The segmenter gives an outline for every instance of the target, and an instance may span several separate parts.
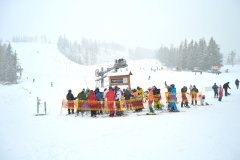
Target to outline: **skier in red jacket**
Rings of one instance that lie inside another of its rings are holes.
[[[93,90],[90,90],[88,98],[88,101],[89,107],[91,111],[91,117],[96,117],[97,107],[97,99],[95,95]]]
[[[219,95],[218,101],[221,101],[222,99],[223,93],[223,89],[221,85],[219,87],[219,91],[218,95]]]
[[[109,87],[109,90],[106,95],[108,108],[110,112],[110,115],[108,116],[113,117],[114,115],[114,99],[115,95],[114,91],[112,87]]]

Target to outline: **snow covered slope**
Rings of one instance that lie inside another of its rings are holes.
[[[227,66],[229,73],[223,73],[219,75],[208,73],[198,74],[196,75],[192,72],[178,72],[166,70],[158,70],[154,71],[157,67],[161,68],[161,64],[153,60],[127,61],[129,65],[128,70],[133,73],[131,81],[133,88],[139,86],[145,89],[154,85],[161,88],[162,94],[165,90],[164,85],[164,81],[176,84],[178,93],[183,85],[195,84],[206,96],[206,101],[213,105],[207,106],[193,106],[189,109],[178,108],[183,112],[175,113],[161,113],[155,116],[137,116],[133,113],[129,113],[130,116],[109,118],[97,117],[99,118],[65,116],[66,110],[61,110],[61,102],[67,93],[67,89],[72,89],[75,96],[83,88],[88,87],[93,90],[96,84],[94,74],[95,70],[102,66],[84,66],[78,65],[70,61],[61,55],[54,44],[17,43],[12,45],[17,52],[23,68],[24,68],[23,77],[20,84],[7,86],[0,85],[0,124],[1,128],[0,133],[0,159],[29,159],[33,160],[44,159],[100,159],[109,160],[116,159],[143,160],[147,159],[180,160],[201,160],[205,159],[212,160],[239,160],[240,156],[240,151],[239,147],[240,143],[240,112],[238,103],[240,95],[240,90],[237,90],[234,84],[235,79],[240,77],[240,66],[233,67]],[[219,102],[213,98],[213,92],[208,90],[214,83],[222,84],[228,81],[230,82],[231,90],[231,96],[223,97],[223,101]],[[46,100],[48,116],[35,116],[36,110],[37,97],[41,97],[42,102]],[[50,86],[53,81],[53,87]],[[150,75],[151,79],[147,80]]]

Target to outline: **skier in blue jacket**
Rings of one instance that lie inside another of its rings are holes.
[[[97,108],[97,114],[103,114],[103,96],[99,89],[100,88],[96,88],[94,92],[97,99],[97,106],[98,110]]]
[[[170,111],[176,112],[180,112],[179,111],[177,108],[176,101],[177,103],[176,90],[175,86],[176,85],[172,84],[169,86],[167,84],[165,80],[165,85],[168,89],[168,87],[170,88],[169,99],[169,104],[168,104],[170,108]]]
[[[212,87],[212,88],[214,91],[214,98],[218,98],[218,87],[215,82],[213,86]]]

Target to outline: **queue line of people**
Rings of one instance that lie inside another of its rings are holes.
[[[175,84],[168,85],[165,81],[165,87],[167,88],[167,92],[165,92],[165,99],[161,96],[161,91],[155,86],[148,88],[148,90],[144,92],[142,88],[138,87],[132,90],[128,88],[122,90],[122,89],[116,86],[114,87],[105,88],[103,93],[99,91],[99,87],[94,90],[84,89],[74,98],[74,97],[70,89],[65,99],[62,106],[68,108],[68,114],[74,114],[74,110],[76,110],[76,116],[78,116],[80,112],[82,115],[86,112],[90,111],[92,117],[96,117],[97,114],[101,114],[108,113],[110,117],[118,116],[122,116],[125,110],[129,111],[133,110],[135,112],[141,112],[144,107],[144,104],[147,100],[148,107],[150,113],[154,113],[154,110],[162,110],[164,106],[166,106],[168,111],[173,112],[178,112],[177,103],[181,100],[181,107],[185,107],[190,108],[188,101],[190,97],[192,101],[191,105],[196,105],[199,100],[203,106],[205,96],[200,94],[197,89],[195,85],[189,87],[190,93],[188,93],[188,89],[185,85],[181,90],[181,94],[177,94]],[[165,104],[162,102],[165,100]]]
[[[128,88],[123,90],[116,86],[115,88],[111,87],[108,88],[110,89],[104,89],[104,92],[102,94],[99,90],[99,88],[94,89],[96,90],[83,89],[77,96],[78,97],[74,97],[71,90],[69,90],[65,100],[63,100],[63,102],[62,107],[66,107],[68,110],[68,114],[74,114],[74,110],[76,110],[76,114],[78,117],[79,113],[84,114],[84,112],[90,111],[91,115],[91,117],[96,117],[97,114],[109,113],[109,116],[112,117],[116,114],[116,116],[122,116],[124,108],[128,110],[134,110],[137,112],[141,111],[144,108],[143,105],[144,92],[143,91],[139,86],[137,90],[130,91]]]
[[[68,108],[68,114],[74,114],[74,110],[76,110],[76,114],[78,117],[79,113],[84,114],[84,112],[91,111],[91,117],[96,117],[97,114],[109,113],[109,116],[112,117],[116,114],[116,116],[122,116],[124,110],[133,110],[136,112],[141,112],[144,107],[144,102],[148,101],[149,112],[154,114],[154,110],[162,110],[164,105],[161,101],[162,99],[161,94],[159,89],[154,86],[144,92],[139,86],[137,90],[129,90],[128,88],[123,90],[117,87],[114,88],[110,87],[102,93],[101,93],[97,87],[95,91],[91,90],[87,90],[83,89],[78,95],[75,99],[70,89],[66,97],[68,99],[63,102],[63,107]],[[167,109],[173,112],[179,112],[176,105],[177,101],[176,90],[174,83],[169,86],[166,85],[168,91],[165,93]],[[185,92],[182,92],[182,97],[181,108],[185,103],[185,107],[189,107],[188,102],[189,97],[187,96]],[[197,101],[197,98],[194,98],[194,101]]]
[[[97,114],[101,114],[108,113],[110,117],[118,116],[122,116],[125,110],[129,111],[140,112],[144,109],[144,103],[147,102],[149,111],[149,113],[154,113],[155,110],[162,110],[165,105],[167,110],[171,112],[178,112],[177,103],[181,102],[181,107],[185,107],[190,108],[190,105],[197,105],[198,100],[201,105],[209,105],[205,100],[205,95],[200,93],[195,85],[190,85],[189,90],[185,85],[181,89],[181,94],[177,94],[175,84],[168,85],[165,81],[165,86],[167,90],[165,93],[165,97],[161,95],[161,90],[154,86],[149,88],[144,92],[142,88],[138,87],[134,89],[127,88],[122,90],[122,89],[116,86],[114,87],[105,88],[104,92],[100,92],[99,88],[96,88],[94,91],[89,89],[83,89],[75,98],[73,95],[71,90],[69,90],[66,96],[66,100],[63,100],[62,107],[68,108],[68,114],[75,114],[75,110],[78,117],[79,113],[83,114],[90,111],[92,117],[96,117]],[[230,89],[229,82],[225,82],[227,83],[218,86],[215,82],[212,87],[214,94],[214,98],[217,98],[221,102],[223,95],[227,96],[231,94],[227,91]],[[239,80],[236,78],[235,83],[237,90],[239,87]],[[189,99],[191,99],[191,103],[189,104]],[[162,102],[165,101],[165,103]]]
[[[82,115],[86,112],[90,111],[92,117],[96,117],[97,114],[101,114],[108,113],[110,117],[117,116],[122,116],[125,110],[133,110],[136,112],[141,112],[144,107],[144,104],[147,100],[150,113],[154,113],[154,110],[162,110],[163,106],[167,106],[168,111],[173,112],[178,112],[177,105],[179,99],[181,99],[181,107],[189,107],[188,100],[190,95],[192,99],[192,105],[194,101],[197,104],[197,99],[196,94],[192,91],[196,88],[195,86],[191,87],[190,85],[191,91],[189,96],[186,86],[183,87],[181,91],[181,98],[177,97],[176,89],[174,84],[169,85],[169,87],[165,81],[165,85],[167,89],[167,92],[165,92],[165,105],[163,103],[164,99],[161,95],[161,91],[155,86],[148,88],[148,90],[144,92],[142,88],[138,87],[135,89],[131,90],[128,88],[123,90],[116,86],[115,88],[109,87],[109,89],[105,88],[103,93],[100,92],[98,87],[94,90],[84,89],[75,97],[73,95],[70,89],[66,97],[67,100],[63,100],[63,104],[62,107],[66,107],[68,110],[68,114],[74,114],[76,109],[76,116],[78,116],[80,112]]]

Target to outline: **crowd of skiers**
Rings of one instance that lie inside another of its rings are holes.
[[[123,114],[123,108],[126,108],[128,110],[134,110],[137,112],[142,111],[143,107],[144,108],[143,104],[144,98],[145,97],[143,89],[139,87],[137,87],[137,89],[130,90],[129,88],[123,90],[115,85],[114,89],[113,87],[105,88],[103,94],[97,87],[94,91],[89,89],[84,89],[76,96],[78,97],[74,97],[71,90],[69,90],[67,95],[66,97],[67,101],[66,105],[68,109],[68,114],[74,114],[74,109],[76,109],[76,115],[79,115],[79,113],[84,114],[84,112],[90,111],[91,115],[91,117],[96,117],[97,114],[109,113],[109,116],[112,117],[115,115],[118,116],[122,116]]]
[[[149,88],[145,92],[140,86],[135,89],[129,89],[131,88],[122,89],[116,86],[114,87],[105,88],[104,92],[100,92],[99,87],[94,90],[87,89],[83,89],[75,98],[70,89],[66,96],[67,100],[64,106],[68,108],[68,114],[75,114],[76,110],[76,116],[78,116],[80,112],[83,116],[85,112],[90,112],[91,117],[96,117],[97,114],[109,114],[110,117],[118,116],[122,116],[125,110],[137,112],[141,112],[144,107],[144,103],[147,102],[149,111],[149,114],[154,114],[155,110],[162,110],[164,105],[162,102],[164,98],[161,95],[160,89],[155,86]],[[199,101],[201,105],[209,105],[205,100],[205,95],[200,93],[195,85],[190,85],[189,90],[185,85],[181,89],[181,107],[190,107],[188,100],[190,95],[191,101],[191,105],[197,105],[197,101]],[[167,92],[165,92],[165,97],[166,107],[168,111],[173,112],[177,112],[179,111],[176,104],[177,102],[177,97],[176,88],[174,84],[168,85],[165,81],[165,87],[167,88]],[[221,101],[224,92],[226,97],[230,94],[227,89],[231,89],[228,82],[222,86],[215,83],[212,87],[214,93],[214,97]],[[239,81],[237,78],[235,82],[237,89],[239,88]]]

